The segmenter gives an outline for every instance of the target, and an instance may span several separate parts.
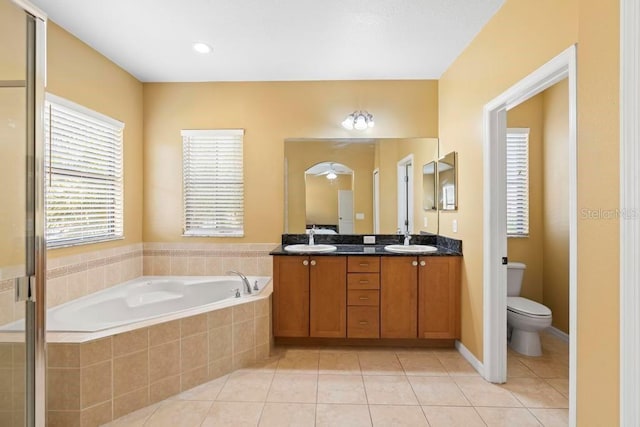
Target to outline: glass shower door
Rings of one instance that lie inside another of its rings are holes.
[[[7,0],[0,0],[0,385],[0,426],[27,426],[44,425],[44,316],[42,291],[44,287],[44,263],[42,233],[42,191],[38,184],[42,179],[40,170],[38,149],[41,145],[41,138],[36,136],[41,130],[38,98],[42,96],[42,84],[38,82],[39,56],[35,50],[43,27],[42,21],[24,10],[26,6]],[[5,328],[9,324],[14,324],[13,328]]]

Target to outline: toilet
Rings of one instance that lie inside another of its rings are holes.
[[[509,346],[515,351],[524,355],[531,356],[541,356],[542,352],[539,332],[552,325],[552,311],[547,307],[534,301],[519,296],[521,291],[522,281],[526,265],[522,263],[514,262],[510,262],[507,266],[507,325],[510,332],[509,341]]]

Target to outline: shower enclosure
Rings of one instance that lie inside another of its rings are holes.
[[[0,325],[25,318],[24,330],[17,332],[0,332],[0,426],[45,426],[45,420],[45,264],[43,174],[42,102],[44,98],[45,15],[25,1],[0,0]]]

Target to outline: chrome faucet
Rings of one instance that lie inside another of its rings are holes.
[[[409,247],[410,243],[411,236],[408,230],[406,230],[404,234],[404,245]]]
[[[245,275],[240,272],[231,270],[232,271],[227,271],[226,274],[233,274],[238,275],[241,279],[244,285],[247,294],[252,294],[252,288],[250,283],[248,279]]]
[[[309,230],[309,239],[308,243],[309,245],[313,245],[315,244],[314,237],[316,231],[315,230],[315,225],[313,225],[312,229]]]

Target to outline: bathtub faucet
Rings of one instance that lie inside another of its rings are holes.
[[[227,271],[226,274],[234,274],[239,276],[244,284],[245,289],[247,294],[251,294],[252,292],[251,284],[246,276],[240,272],[231,270],[233,271]]]

